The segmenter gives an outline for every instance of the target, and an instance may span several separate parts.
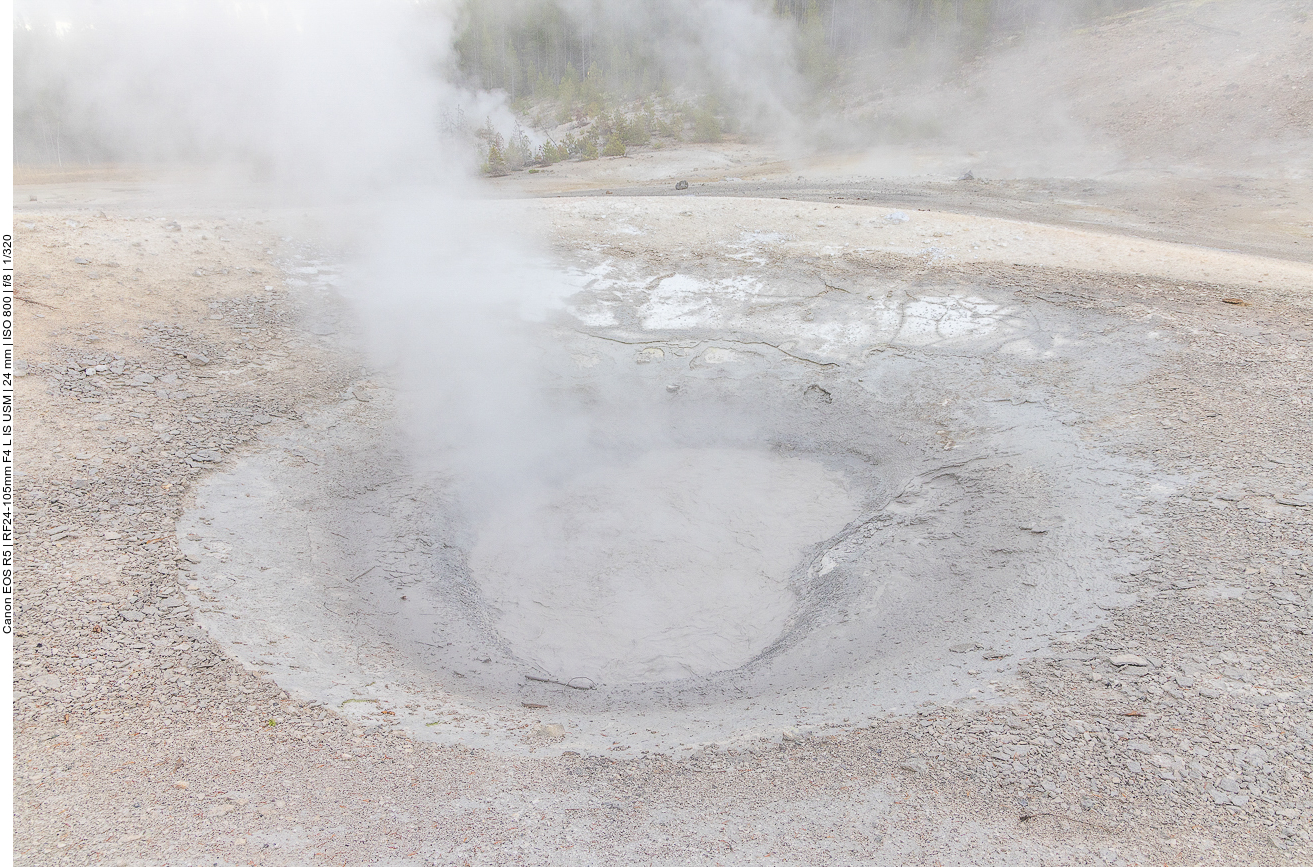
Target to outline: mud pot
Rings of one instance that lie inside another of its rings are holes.
[[[515,751],[606,751],[622,732],[632,753],[747,742],[809,730],[866,725],[889,712],[951,704],[988,705],[1025,658],[1056,653],[1135,598],[1120,583],[1147,568],[1141,552],[1157,538],[1144,512],[1177,492],[1189,475],[1109,451],[1092,421],[1129,399],[1178,341],[1155,327],[1019,291],[988,272],[946,268],[961,252],[934,245],[909,264],[873,246],[909,242],[954,219],[959,233],[1024,232],[1042,237],[1012,241],[1022,256],[1043,254],[1044,231],[1018,225],[830,206],[822,216],[873,247],[811,250],[854,241],[813,218],[816,207],[706,199],[633,205],[536,205],[560,225],[555,280],[576,290],[527,336],[555,413],[586,421],[587,457],[473,503],[463,495],[462,469],[428,453],[399,422],[405,397],[386,387],[310,415],[307,424],[203,483],[179,527],[182,549],[195,563],[202,625],[231,652],[297,694],[378,723],[384,713],[419,737]],[[625,257],[579,244],[568,221],[602,217],[624,238]],[[525,724],[535,705],[549,706],[567,736],[544,746],[539,726]],[[689,237],[699,239],[696,261],[676,261]]]

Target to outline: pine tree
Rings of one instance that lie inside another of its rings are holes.
[[[613,133],[607,141],[602,153],[603,156],[614,157],[626,155],[626,146],[619,133]]]
[[[500,135],[496,135],[496,141],[489,142],[487,158],[483,166],[484,173],[495,177],[505,175],[509,172]]]

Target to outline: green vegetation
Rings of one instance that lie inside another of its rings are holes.
[[[692,140],[698,142],[719,142],[722,137],[722,123],[709,108],[702,108],[694,112],[692,120]]]
[[[626,152],[626,147],[621,137],[617,134],[613,134],[606,142],[601,155],[611,157],[624,156]]]
[[[987,44],[1054,23],[1068,23],[1144,5],[1150,0],[775,0],[758,8],[775,19],[747,18],[744,3],[679,4],[661,0],[462,0],[453,38],[454,55],[431,72],[474,88],[505,91],[514,112],[536,130],[559,130],[549,139],[456,125],[464,135],[476,135],[486,173],[495,175],[572,159],[591,159],[689,140],[712,143],[737,134],[768,134],[784,112],[802,118],[823,116],[833,108],[842,87],[875,66],[894,71],[945,69],[944,57],[972,58]],[[73,164],[171,153],[202,158],[223,151],[223,138],[186,131],[170,141],[136,140],[131,123],[114,121],[114,113],[91,111],[77,83],[91,74],[97,31],[90,19],[70,25],[49,12],[14,19],[14,155],[17,163]],[[445,15],[434,6],[435,21]]]
[[[507,92],[513,109],[540,130],[568,124],[571,134],[532,153],[483,133],[484,171],[493,175],[572,158],[585,160],[625,155],[631,147],[659,147],[682,140],[713,144],[740,131],[753,132],[751,107],[736,102],[736,95],[755,82],[725,82],[717,71],[717,46],[700,42],[699,24],[671,10],[665,0],[630,0],[584,6],[564,0],[465,0],[455,44],[457,67],[471,85]],[[831,95],[853,70],[868,69],[873,60],[886,69],[929,71],[946,58],[970,59],[989,43],[1047,25],[1069,23],[1149,4],[1149,0],[774,0],[772,8],[782,39],[790,39],[797,75],[809,90],[793,108],[799,116],[829,110]],[[934,122],[909,117],[885,118],[880,134],[896,140],[934,133]]]
[[[482,166],[483,173],[495,176],[501,176],[524,168],[528,165],[539,164],[547,165],[565,158],[550,141],[534,152],[527,134],[518,124],[508,141],[494,128],[490,120],[475,134],[481,142],[484,158]]]
[[[590,6],[586,15],[578,13],[582,6],[560,0],[465,0],[455,44],[459,69],[483,88],[504,90],[519,108],[549,101],[557,104],[556,123],[567,123],[578,110],[592,118],[623,102],[666,93],[689,82],[687,68],[670,68],[689,57],[678,49],[690,41],[689,22],[670,10],[664,0],[635,0]],[[964,54],[972,53],[991,40],[1050,23],[1068,23],[1150,4],[1147,0],[773,0],[773,12],[782,24],[792,28],[801,73],[815,83],[836,77],[850,59],[879,51],[927,51],[945,44]]]

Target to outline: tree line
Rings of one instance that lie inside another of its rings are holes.
[[[604,96],[622,100],[657,94],[683,82],[680,69],[671,70],[664,47],[681,36],[678,5],[661,0],[630,0],[624,4],[602,3],[582,5],[576,0],[466,0],[460,19],[456,46],[459,69],[479,87],[504,90],[518,103],[552,99],[567,104],[602,104]],[[770,11],[791,28],[801,72],[818,84],[839,73],[850,58],[877,51],[928,51],[946,46],[961,53],[973,53],[995,39],[1042,25],[1071,23],[1148,4],[1148,0],[773,0]]]
[[[525,152],[525,142],[481,132],[484,155],[502,156],[507,166],[615,153],[626,147],[680,140],[715,141],[723,134],[753,125],[747,114],[739,118],[732,90],[719,88],[714,55],[740,48],[761,34],[739,34],[732,25],[700,33],[709,18],[744,6],[711,0],[464,0],[457,18],[453,56],[434,75],[456,76],[473,89],[505,91],[520,116],[543,129],[573,121],[573,137]],[[1064,24],[1147,4],[1153,0],[757,0],[774,27],[769,38],[787,43],[786,60],[817,95],[874,56],[908,65],[949,54],[971,56],[995,40],[1047,24]],[[16,163],[89,163],[115,159],[119,151],[86,113],[72,108],[64,75],[78,68],[79,29],[58,36],[53,20],[28,22],[14,18],[14,142]]]

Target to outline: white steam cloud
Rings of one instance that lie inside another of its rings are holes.
[[[453,46],[459,4],[288,0],[269,2],[135,2],[20,3],[15,18],[29,49],[20,59],[25,91],[57,100],[70,134],[95,142],[103,159],[191,166],[231,183],[255,181],[278,202],[319,204],[343,219],[326,231],[355,251],[349,295],[361,314],[377,362],[390,365],[404,389],[415,453],[438,456],[467,480],[470,495],[504,488],[526,478],[548,475],[588,449],[589,427],[583,415],[548,406],[539,365],[521,331],[525,306],[541,306],[571,291],[524,238],[532,234],[479,203],[473,147],[447,133],[451,117],[463,115],[472,123],[512,118],[502,94],[474,91],[457,83]],[[665,32],[677,31],[664,61],[715,78],[752,114],[784,129],[798,89],[788,33],[764,6],[747,1],[684,0],[666,7],[643,3],[642,15],[663,15]],[[624,3],[577,3],[573,14],[601,22],[627,13]]]
[[[454,96],[438,73],[450,57],[451,17],[441,7],[388,3],[294,2],[256,4],[143,2],[19,5],[18,27],[41,31],[47,48],[23,72],[50,87],[60,86],[66,114],[102,139],[112,158],[153,162],[176,161],[252,169],[261,177],[304,193],[350,195],[375,186],[434,176],[435,167],[453,159],[436,133],[440,107]]]

